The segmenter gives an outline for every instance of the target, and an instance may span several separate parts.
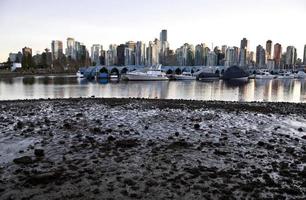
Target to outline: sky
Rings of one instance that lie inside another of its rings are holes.
[[[50,1],[34,0],[0,0],[0,61],[6,61],[10,52],[17,52],[26,46],[31,47],[35,55],[37,51],[41,52],[46,48],[51,49],[51,40],[62,40],[66,47],[66,37],[72,37],[86,45],[88,50],[92,44],[102,44],[104,49],[108,49],[109,44],[120,44],[129,41],[143,41],[147,43],[155,38],[159,38],[160,29],[168,29],[168,39],[171,49],[175,49],[186,43],[195,44],[206,43],[209,47],[219,45],[240,46],[240,40],[245,36],[250,42],[251,50],[255,51],[257,45],[264,45],[268,39],[280,43],[285,47],[289,45],[296,46],[298,53],[298,57],[302,58],[304,46],[306,42],[306,0],[184,0],[75,0],[54,0]]]

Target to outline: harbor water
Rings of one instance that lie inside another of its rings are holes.
[[[229,82],[221,80],[202,82],[193,80],[187,81],[137,81],[133,82],[123,81],[111,81],[105,80],[93,81],[89,81],[85,79],[80,79],[74,76],[36,76],[32,77],[27,77],[5,78],[0,79],[0,100],[32,99],[49,98],[66,98],[89,97],[93,96],[98,97],[108,97],[127,98],[131,97],[136,98],[180,99],[207,100],[236,101],[246,101],[291,102],[306,102],[306,80],[290,79],[279,79],[265,80],[253,79],[246,82]]]

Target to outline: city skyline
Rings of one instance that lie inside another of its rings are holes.
[[[270,39],[275,43],[281,43],[283,47],[293,46],[297,48],[298,57],[303,59],[303,52],[306,41],[306,28],[302,26],[299,19],[306,19],[306,2],[301,0],[285,1],[280,2],[273,0],[268,2],[263,0],[246,2],[238,0],[229,2],[223,0],[211,1],[204,1],[192,0],[187,3],[182,1],[176,1],[175,6],[169,1],[162,1],[146,2],[146,5],[137,0],[128,3],[120,0],[112,2],[90,0],[87,4],[71,1],[66,1],[62,3],[58,1],[44,2],[33,0],[26,3],[22,1],[15,0],[9,1],[5,0],[0,2],[0,25],[5,31],[0,33],[0,61],[6,61],[9,53],[19,51],[26,46],[33,48],[33,55],[37,51],[41,52],[46,48],[50,48],[50,41],[55,40],[65,41],[69,37],[77,38],[89,47],[95,44],[102,44],[105,48],[112,44],[121,44],[127,41],[143,41],[147,44],[155,38],[158,38],[159,30],[167,28],[170,48],[177,49],[185,43],[194,44],[206,43],[210,48],[212,44],[220,47],[224,45],[240,47],[239,41],[245,37],[250,41],[250,49],[254,52],[259,44],[265,47],[266,41]],[[283,27],[288,24],[288,28]]]

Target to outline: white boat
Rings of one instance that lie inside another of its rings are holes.
[[[305,79],[306,77],[306,73],[303,71],[299,71],[295,76],[295,78],[300,79]]]
[[[294,79],[295,77],[295,75],[290,72],[285,72],[287,73],[281,73],[276,77],[279,79]]]
[[[259,72],[259,73],[255,75],[255,79],[273,79],[277,77],[273,75],[268,72]]]
[[[128,72],[124,75],[122,77],[123,79],[131,81],[166,81],[170,79],[165,75],[167,74],[161,71],[161,66],[159,65],[158,67],[154,69],[153,67],[146,71],[137,71]]]
[[[183,72],[183,73],[179,75],[175,74],[177,75],[174,75],[174,79],[177,80],[196,80],[196,77],[194,76],[193,75],[191,72]]]
[[[77,77],[80,78],[84,78],[84,73],[83,73],[79,70],[76,74]]]

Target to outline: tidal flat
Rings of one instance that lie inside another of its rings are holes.
[[[306,199],[306,104],[280,103],[257,103],[176,100],[96,98],[0,101],[0,200],[81,199],[283,199]]]

